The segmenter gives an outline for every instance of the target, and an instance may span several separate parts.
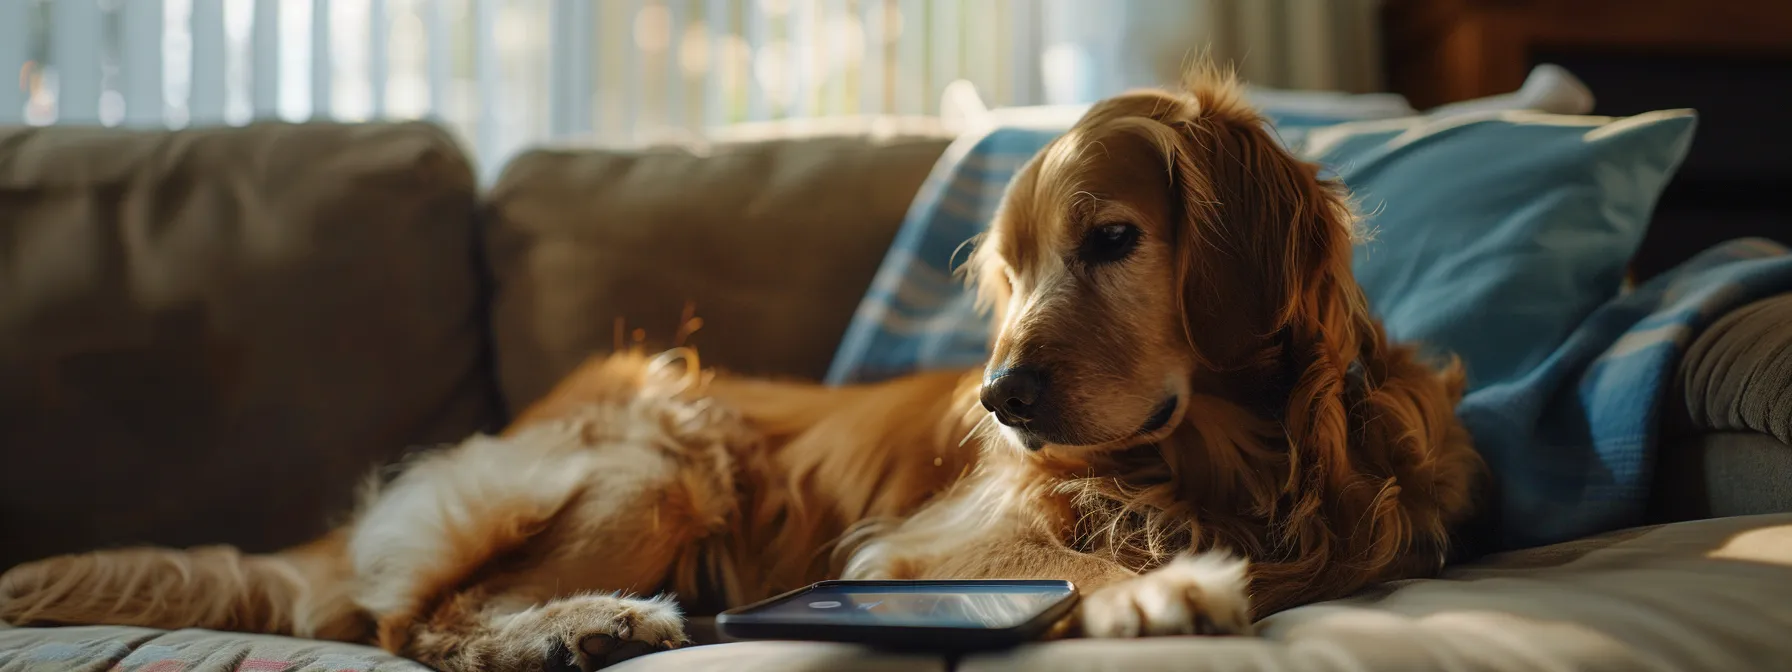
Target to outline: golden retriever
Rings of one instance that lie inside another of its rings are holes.
[[[939,579],[1042,578],[1074,580],[1086,597],[1058,633],[1097,637],[1251,633],[1254,619],[1294,605],[1346,595],[1376,581],[1431,575],[1444,562],[1451,527],[1469,516],[1485,468],[1453,413],[1463,382],[1456,365],[1427,366],[1410,346],[1390,344],[1350,271],[1355,224],[1344,191],[1283,150],[1231,77],[1203,69],[1176,91],[1140,91],[1103,101],[1023,168],[966,267],[995,322],[990,359],[982,370],[923,373],[885,383],[837,388],[736,378],[699,369],[691,352],[623,353],[590,361],[497,437],[481,436],[409,459],[389,482],[372,486],[354,520],[322,540],[278,554],[246,557],[232,549],[128,549],[54,558],[16,567],[0,578],[0,618],[16,624],[102,623],[231,629],[371,643],[447,671],[597,668],[626,657],[684,643],[681,610],[733,606],[829,578]]]

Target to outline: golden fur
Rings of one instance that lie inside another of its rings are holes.
[[[1427,367],[1409,346],[1390,344],[1350,273],[1354,223],[1342,190],[1278,147],[1230,77],[1201,70],[1179,91],[1135,92],[1102,102],[1024,168],[967,268],[996,324],[986,370],[924,373],[885,383],[838,388],[718,376],[697,368],[694,352],[626,353],[590,361],[500,435],[412,457],[389,483],[372,486],[354,521],[322,540],[281,554],[245,557],[230,550],[112,550],[21,565],[0,576],[0,619],[19,624],[109,623],[234,629],[373,643],[445,670],[595,667],[683,641],[679,607],[712,611],[829,578],[1050,578],[1074,580],[1087,598],[1064,632],[1092,636],[1250,632],[1253,619],[1297,604],[1346,595],[1374,582],[1431,574],[1443,563],[1450,527],[1467,517],[1483,467],[1452,412],[1463,382],[1456,366]],[[1022,367],[1049,372],[1051,412],[1023,420],[984,412],[991,380]],[[1117,262],[1091,261],[1089,237],[1109,230],[1136,234],[1136,246]]]

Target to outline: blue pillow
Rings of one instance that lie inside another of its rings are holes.
[[[1460,355],[1468,370],[1471,390],[1516,378],[1538,366],[1594,309],[1621,291],[1629,262],[1646,232],[1656,200],[1689,149],[1697,117],[1690,110],[1669,110],[1620,119],[1511,111],[1435,119],[1411,118],[1345,124],[1309,131],[1293,150],[1333,171],[1354,193],[1370,240],[1356,248],[1354,274],[1393,337]]]
[[[1276,119],[1278,135],[1297,153],[1324,164],[1356,192],[1371,238],[1356,254],[1355,271],[1392,334],[1463,356],[1475,387],[1514,377],[1547,355],[1590,310],[1619,291],[1625,266],[1644,235],[1657,196],[1688,149],[1696,119],[1691,111],[1665,111],[1624,119],[1503,112],[1440,118],[1412,117],[1311,126],[1305,118]],[[987,327],[953,273],[964,243],[988,223],[1008,182],[1024,162],[1064,129],[996,128],[961,138],[949,148],[921,189],[838,350],[826,380],[838,384],[882,379],[918,370],[980,365],[985,356]]]

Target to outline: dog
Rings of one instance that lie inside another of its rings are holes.
[[[725,609],[825,579],[1055,578],[1075,582],[1085,597],[1053,636],[1251,635],[1255,619],[1293,606],[1347,595],[1377,582],[1434,575],[1450,552],[1451,530],[1474,513],[1486,468],[1453,412],[1465,379],[1455,360],[1428,361],[1414,345],[1391,343],[1350,272],[1357,225],[1345,190],[1280,146],[1233,76],[1206,67],[1176,89],[1135,91],[1100,102],[1024,167],[963,268],[993,322],[990,358],[981,370],[923,372],[883,383],[836,387],[738,377],[703,369],[689,350],[623,352],[589,360],[500,434],[417,454],[371,485],[352,521],[313,543],[271,555],[244,555],[231,548],[125,549],[53,558],[15,567],[0,578],[0,619],[16,624],[98,623],[227,629],[369,643],[446,671],[594,669],[637,655],[684,645],[683,610]]]

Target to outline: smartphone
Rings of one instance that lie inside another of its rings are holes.
[[[1030,580],[990,580],[986,581],[826,581],[718,614],[716,624],[721,637],[734,640],[769,639],[851,642],[892,649],[965,651],[1004,648],[1036,640],[1072,609],[1079,599],[1074,585],[1066,581]]]

